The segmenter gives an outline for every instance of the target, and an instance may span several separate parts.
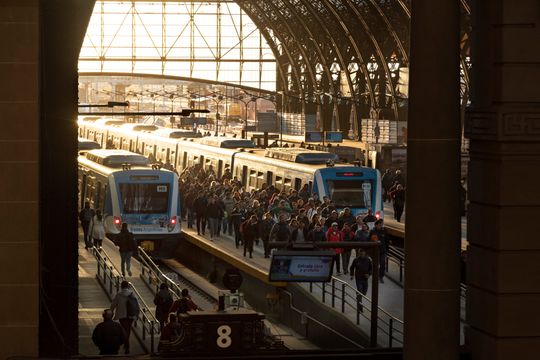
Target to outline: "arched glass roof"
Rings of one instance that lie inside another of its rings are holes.
[[[97,0],[80,53],[79,64],[79,72],[129,73],[167,75],[224,82],[268,90],[275,90],[276,78],[276,63],[274,55],[260,31],[250,18],[235,2],[229,1],[192,2],[180,1],[113,1]]]

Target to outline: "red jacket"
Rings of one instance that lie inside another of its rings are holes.
[[[342,242],[343,240],[343,236],[341,231],[339,230],[334,231],[334,229],[333,228],[329,228],[326,234],[326,238],[328,242]],[[343,250],[342,248],[336,248],[332,249],[334,250],[336,254],[340,254]]]

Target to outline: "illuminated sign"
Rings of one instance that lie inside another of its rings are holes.
[[[275,251],[272,256],[269,277],[269,281],[292,282],[326,282],[331,280],[334,261],[334,251]]]

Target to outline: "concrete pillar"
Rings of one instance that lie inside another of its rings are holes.
[[[78,94],[77,74],[78,56],[94,4],[94,0],[48,0],[40,2],[40,76],[39,80],[40,102],[40,166],[39,170],[40,200],[39,226],[40,246],[40,285],[42,297],[39,320],[39,356],[44,357],[60,357],[78,354],[78,261],[77,230],[78,226],[75,215],[77,211],[77,127],[76,123]]]
[[[40,25],[38,0],[25,1],[0,1],[0,129],[0,230],[0,293],[0,358],[5,359],[15,355],[26,357],[38,357],[39,264],[38,245],[39,211],[39,32]]]
[[[538,88],[540,77],[540,48],[537,43],[540,36],[540,6],[537,1],[525,0],[517,2],[508,0],[476,1],[473,10],[473,26],[474,32],[472,52],[473,71],[472,104],[466,118],[466,133],[470,140],[468,238],[470,243],[467,270],[468,287],[467,302],[468,339],[475,360],[538,359],[540,346],[540,245],[537,225],[540,214],[540,191],[538,187],[540,176],[540,92]]]
[[[459,99],[459,2],[454,0],[413,0],[412,7],[410,66],[408,155],[407,164],[407,209],[405,249],[407,260],[407,275],[405,283],[405,320],[404,359],[409,360],[457,359],[459,344],[459,252],[460,248],[459,161],[460,128]]]

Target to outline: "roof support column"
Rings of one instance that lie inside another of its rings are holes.
[[[460,222],[459,191],[460,161],[459,45],[460,23],[459,1],[451,0],[413,0],[412,4],[409,105],[409,125],[407,179],[407,210],[405,247],[407,260],[407,277],[405,283],[405,329],[404,360],[426,359],[458,360],[460,291],[459,284]]]

